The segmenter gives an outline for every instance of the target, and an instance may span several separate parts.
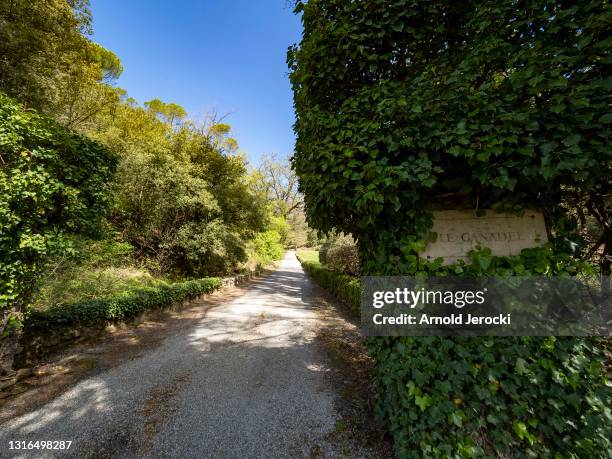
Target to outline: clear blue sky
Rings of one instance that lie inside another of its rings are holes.
[[[262,153],[291,154],[294,144],[292,95],[287,75],[288,71],[285,61],[287,47],[299,41],[301,33],[301,22],[285,0],[90,0],[94,21],[94,40],[117,54],[125,69],[117,84],[140,103],[155,98],[180,104],[194,117],[215,109],[220,114],[231,113],[225,121],[232,125],[234,135],[252,163],[256,163]]]

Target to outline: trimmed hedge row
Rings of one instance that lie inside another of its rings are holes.
[[[322,287],[333,295],[345,304],[350,307],[351,311],[357,315],[360,315],[361,293],[361,286],[358,278],[336,272],[325,267],[320,262],[308,261],[302,260],[298,255],[298,258],[306,272]]]
[[[36,310],[28,311],[25,323],[25,328],[46,327],[50,325],[69,325],[79,323],[89,323],[129,319],[149,309],[168,307],[175,303],[192,299],[203,294],[209,293],[221,287],[222,283],[221,278],[205,278],[155,287],[142,288],[115,296],[64,305],[40,311]]]

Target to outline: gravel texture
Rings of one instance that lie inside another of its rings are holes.
[[[309,457],[370,457],[359,445],[348,445],[336,435],[339,417],[335,404],[339,397],[330,377],[330,367],[324,351],[314,338],[320,321],[313,307],[313,286],[305,275],[293,252],[288,252],[278,269],[267,277],[254,282],[242,296],[212,309],[197,325],[167,339],[158,347],[117,367],[82,381],[54,400],[34,411],[11,420],[0,426],[0,457],[169,457],[192,458]],[[69,451],[31,450],[27,452],[8,449],[10,441],[73,440]]]

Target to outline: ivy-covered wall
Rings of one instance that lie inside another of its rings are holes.
[[[468,2],[397,0],[346,1],[342,0],[312,0],[296,4],[305,24],[302,42],[288,51],[295,105],[297,141],[293,164],[299,176],[309,223],[320,230],[341,230],[357,238],[364,274],[436,274],[555,275],[593,270],[584,260],[589,248],[577,230],[579,214],[571,203],[574,196],[583,195],[606,213],[605,190],[609,188],[611,152],[607,144],[610,131],[610,7],[606,2],[482,1]],[[552,338],[383,338],[369,340],[369,351],[376,361],[379,415],[386,421],[400,457],[499,456],[511,454],[522,456],[599,457],[610,449],[610,391],[605,385],[606,344],[593,339]],[[528,206],[544,210],[552,241],[545,247],[525,250],[519,257],[495,258],[486,249],[472,254],[470,264],[442,267],[440,262],[428,263],[418,257],[430,237],[431,207],[444,205],[450,208],[485,209],[519,212]]]

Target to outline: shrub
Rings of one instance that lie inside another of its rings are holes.
[[[354,276],[360,275],[360,263],[358,249],[353,238],[349,235],[341,234],[328,240],[321,249],[320,254],[322,262],[327,266],[333,270]]]
[[[265,232],[257,234],[254,240],[254,248],[256,257],[259,263],[264,264],[268,263],[274,260],[278,260],[282,258],[284,251],[281,241],[281,236],[276,230],[270,230]]]
[[[177,283],[137,289],[117,295],[105,298],[56,306],[45,310],[29,310],[27,316],[25,324],[26,328],[45,327],[55,325],[88,324],[129,319],[149,309],[167,307],[177,302],[192,299],[200,295],[211,292],[221,287],[221,278],[206,278]]]
[[[335,231],[330,232],[321,236],[320,240],[319,257],[319,261],[324,264],[328,263],[327,262],[327,254],[329,250],[335,243],[338,238],[342,236],[342,233],[338,233]]]
[[[230,272],[241,262],[246,261],[247,256],[242,238],[228,225],[219,218],[209,222],[192,222],[181,225],[173,239],[162,246],[167,252],[165,259],[175,266],[180,266],[179,272],[187,273],[196,276],[224,274]]]

